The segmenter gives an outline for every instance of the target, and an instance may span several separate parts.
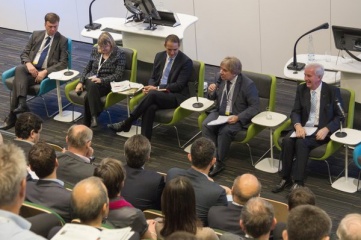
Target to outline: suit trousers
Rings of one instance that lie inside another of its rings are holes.
[[[90,121],[92,116],[97,116],[103,111],[104,105],[101,101],[101,97],[106,96],[111,90],[110,84],[105,84],[107,85],[95,83],[88,79],[85,82],[85,88],[87,92],[85,99],[84,108],[84,121],[85,125],[90,125]]]
[[[220,125],[207,125],[209,122],[218,118],[219,114],[218,112],[211,112],[207,117],[202,124],[202,132],[203,136],[210,139],[215,143],[217,150],[217,164],[224,165],[225,159],[227,157],[230,147],[232,141],[233,141],[236,134],[243,129],[240,122],[233,124],[228,124],[228,123]]]
[[[140,103],[131,114],[131,118],[134,120],[142,116],[141,130],[141,134],[148,138],[150,141],[152,135],[153,123],[155,118],[155,114],[158,109],[170,109],[178,107],[178,105],[175,94],[171,93],[152,90],[144,97]]]
[[[303,182],[305,177],[305,172],[309,156],[310,151],[315,148],[327,143],[329,141],[329,137],[326,137],[325,140],[316,140],[315,134],[308,136],[304,138],[293,138],[289,137],[291,133],[290,133],[282,140],[282,150],[281,154],[282,166],[282,175],[283,179],[289,179],[291,176],[293,164],[294,164],[294,172],[293,177],[295,182]],[[293,162],[294,157],[297,159]]]
[[[27,96],[28,91],[28,87],[36,84],[35,79],[28,71],[27,67],[23,64],[24,65],[20,65],[15,68],[15,76],[13,82],[12,97],[10,106],[10,110],[12,111],[19,105],[18,98],[21,96],[26,98]]]

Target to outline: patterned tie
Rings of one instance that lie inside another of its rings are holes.
[[[167,65],[164,71],[163,75],[161,79],[160,85],[166,86],[164,85],[166,85],[168,81],[168,77],[171,69],[173,58],[169,58]]]
[[[46,41],[43,49],[40,55],[38,62],[35,67],[38,69],[41,69],[48,53],[50,47],[49,47],[51,38],[48,36],[46,39]]]
[[[219,109],[219,115],[226,115],[226,111],[227,105],[228,100],[227,95],[229,96],[230,92],[229,94],[231,83],[230,81],[227,81],[227,87],[226,85],[227,91],[222,94],[223,96],[220,108]]]
[[[317,100],[317,96],[316,91],[312,90],[311,93],[311,105],[309,119],[310,124],[313,126],[316,118],[316,112]]]

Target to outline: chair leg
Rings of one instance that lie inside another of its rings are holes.
[[[176,126],[173,126],[176,132],[176,133],[178,144],[179,147],[182,148],[182,146],[180,142],[178,131]]]
[[[104,112],[105,110],[107,114],[109,119],[109,123],[112,124],[112,121],[111,116],[109,111],[105,109]]]
[[[248,147],[251,160],[252,166],[254,166],[255,165],[253,161],[253,158],[251,148],[249,144],[247,143],[245,143],[247,146]]]
[[[330,170],[329,163],[328,164],[327,160],[323,161],[326,163],[328,171],[329,179],[331,186],[332,184],[332,179]]]

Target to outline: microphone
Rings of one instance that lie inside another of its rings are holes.
[[[200,108],[204,106],[203,103],[199,102],[198,95],[198,87],[197,89],[198,85],[198,82],[195,82],[194,87],[195,85],[196,93],[196,103],[193,103],[192,107],[196,108]]]
[[[298,38],[294,46],[293,61],[287,67],[287,69],[292,70],[299,71],[303,69],[305,65],[306,64],[297,62],[296,52],[296,48],[297,44],[302,37],[316,31],[323,29],[327,29],[329,28],[329,24],[327,22],[307,32]]]
[[[97,23],[93,23],[92,16],[91,8],[93,3],[96,1],[94,0],[92,0],[92,1],[89,6],[89,24],[88,24],[84,27],[88,30],[95,30],[100,28],[101,26],[101,24]]]
[[[347,133],[345,132],[343,132],[342,125],[342,119],[346,119],[346,116],[344,111],[339,100],[337,99],[336,98],[335,102],[339,111],[340,112],[342,116],[340,120],[340,131],[335,134],[337,136],[335,137],[343,138],[347,136]]]
[[[64,72],[65,77],[66,76],[70,76],[74,74],[75,73],[69,70],[69,64],[67,67],[67,71]],[[69,60],[69,55],[70,55],[68,51],[66,49],[66,52]]]

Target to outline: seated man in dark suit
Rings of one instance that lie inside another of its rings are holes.
[[[204,226],[208,226],[207,216],[209,209],[213,206],[227,206],[228,204],[226,194],[226,190],[207,176],[209,170],[215,162],[216,160],[214,156],[215,151],[215,147],[214,143],[210,140],[203,137],[198,139],[192,144],[191,148],[191,152],[188,156],[188,158],[191,163],[191,167],[187,170],[177,168],[173,168],[168,171],[166,181],[168,182],[174,178],[178,176],[185,176],[189,178],[192,184],[195,191],[196,199],[196,207],[197,215],[202,221]]]
[[[25,200],[48,207],[55,211],[67,222],[71,222],[71,207],[70,203],[71,197],[71,192],[64,187],[64,183],[57,178],[56,171],[58,167],[58,163],[54,149],[49,145],[45,143],[37,143],[29,150],[29,164],[32,171],[34,171],[39,178],[37,181],[28,181],[27,183]]]
[[[282,141],[282,150],[281,154],[282,166],[282,180],[271,191],[275,193],[283,191],[286,187],[292,185],[291,190],[304,185],[305,173],[310,151],[315,148],[327,143],[330,139],[332,133],[339,129],[340,123],[340,119],[342,119],[342,113],[338,110],[337,101],[342,103],[342,101],[339,88],[329,85],[322,81],[324,70],[323,66],[317,63],[313,63],[306,66],[304,72],[305,84],[300,84],[297,88],[294,106],[291,115],[291,119],[294,130],[289,133]],[[306,131],[305,127],[313,127],[317,129],[312,135],[306,135]],[[294,185],[292,179],[292,169],[294,165],[293,177]],[[295,131],[295,137],[290,136]]]
[[[93,137],[93,133],[91,129],[84,125],[74,125],[69,128],[66,138],[67,146],[67,150],[62,153],[58,155],[59,168],[57,170],[57,175],[59,179],[70,185],[74,185],[81,180],[86,178],[92,176],[94,171],[95,167],[92,163],[93,155],[93,149],[91,146],[91,142]]]
[[[29,111],[26,101],[28,90],[28,86],[39,84],[49,74],[66,68],[68,64],[67,39],[58,32],[58,28],[60,19],[58,15],[54,13],[47,13],[45,16],[45,30],[39,31],[34,31],[32,35],[20,56],[22,64],[16,67],[12,93],[12,97],[10,107],[10,112],[4,123],[0,127],[0,129],[6,130],[14,126],[16,119],[16,114]]]
[[[157,172],[145,169],[145,163],[150,159],[151,145],[148,139],[142,135],[134,135],[125,142],[124,147],[124,152],[127,164],[124,167],[126,171],[126,176],[124,185],[122,192],[123,197],[129,201],[133,206],[142,210],[151,209],[161,210],[160,206],[161,202],[161,196],[165,185],[165,181],[163,176]]]
[[[259,112],[259,100],[258,91],[253,81],[243,74],[242,73],[242,65],[239,59],[235,57],[227,57],[220,63],[220,73],[217,79],[216,83],[210,84],[208,88],[208,98],[212,100],[216,100],[216,109],[212,110],[202,124],[202,130],[203,136],[212,140],[215,144],[217,148],[217,161],[213,168],[209,174],[212,178],[225,169],[225,161],[232,141],[237,133],[242,130],[245,130],[250,123],[252,118]],[[228,116],[227,123],[219,125],[208,125],[208,123],[218,118],[220,116]]]
[[[255,176],[251,174],[247,173],[237,177],[234,181],[233,185],[231,190],[232,194],[233,201],[228,204],[228,206],[215,206],[211,207],[208,213],[208,223],[210,227],[218,229],[236,234],[240,236],[244,236],[245,234],[240,227],[239,223],[241,212],[243,207],[247,202],[250,198],[259,196],[261,191],[261,184]]]
[[[125,121],[108,125],[108,127],[118,132],[126,131],[127,132],[130,130],[132,122],[142,116],[141,134],[151,140],[154,119],[156,110],[161,109],[170,109],[178,107],[181,103],[189,97],[188,82],[191,76],[193,67],[193,63],[191,59],[179,50],[180,46],[180,40],[177,35],[172,34],[166,37],[164,45],[166,50],[156,54],[151,78],[149,80],[148,86],[143,87],[143,92],[145,96],[139,104]]]

